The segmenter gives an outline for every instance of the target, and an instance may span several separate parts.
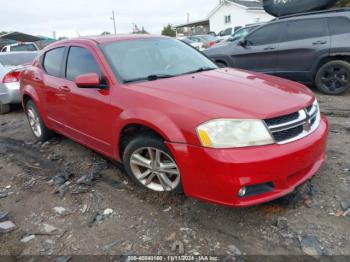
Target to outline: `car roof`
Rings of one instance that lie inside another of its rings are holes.
[[[114,42],[120,41],[124,41],[141,39],[162,38],[169,38],[162,36],[158,35],[140,34],[121,34],[119,35],[96,36],[83,36],[85,37],[72,38],[64,40],[55,43],[68,43],[72,41],[92,41],[99,44]]]
[[[325,10],[308,12],[300,13],[289,15],[287,15],[276,18],[273,20],[271,21],[284,21],[301,19],[308,18],[317,18],[326,17],[343,15],[350,16],[350,8],[336,8],[332,9],[329,9]]]

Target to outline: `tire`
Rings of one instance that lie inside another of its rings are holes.
[[[0,114],[6,114],[10,112],[10,105],[8,104],[4,104],[0,103]]]
[[[316,87],[322,92],[329,95],[339,95],[345,92],[350,89],[350,63],[340,60],[334,60],[336,61],[331,61],[327,63],[320,67],[317,73],[315,80]]]
[[[141,135],[131,140],[126,147],[123,156],[123,164],[126,172],[132,181],[133,181],[140,186],[149,190],[157,192],[166,192],[174,194],[179,194],[183,193],[180,173],[179,169],[169,150],[160,138],[146,134],[147,135]],[[156,160],[158,154],[160,161],[151,161],[152,158]],[[168,165],[168,168],[161,168],[162,165]],[[159,172],[162,171],[167,171],[170,173],[164,172]]]
[[[223,62],[217,61],[216,64],[219,68],[225,68],[228,66]]]
[[[33,134],[35,138],[39,141],[46,141],[52,138],[54,134],[54,132],[47,128],[44,123],[37,108],[35,104],[32,100],[30,100],[26,103],[26,107],[25,110],[28,120],[30,126]]]

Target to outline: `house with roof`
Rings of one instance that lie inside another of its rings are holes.
[[[210,31],[217,33],[229,27],[236,28],[244,26],[248,24],[266,22],[274,18],[266,12],[263,8],[262,0],[222,0],[218,6],[213,10],[209,13],[208,18],[210,26]]]
[[[190,22],[175,26],[177,32],[185,35],[198,34],[205,34],[211,32],[219,33],[219,32],[228,28],[236,28],[244,26],[248,24],[265,22],[270,20],[274,18],[264,11],[263,7],[262,0],[220,0],[218,6],[207,15],[204,19],[197,21],[190,21]]]

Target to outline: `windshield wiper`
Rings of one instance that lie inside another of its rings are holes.
[[[209,71],[217,69],[218,68],[208,67],[201,67],[195,70],[184,73],[183,74],[183,75],[188,74],[198,73],[200,72]]]
[[[133,79],[124,80],[124,83],[138,82],[141,81],[154,81],[159,79],[170,78],[175,76],[177,75],[163,74],[153,74],[146,77],[142,77]]]

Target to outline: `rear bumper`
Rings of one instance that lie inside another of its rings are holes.
[[[168,145],[179,166],[185,192],[188,196],[215,203],[235,207],[242,207],[255,205],[270,201],[281,197],[294,191],[296,187],[300,185],[314,176],[326,160],[326,152],[328,133],[329,129],[327,120],[323,116],[320,126],[315,132],[300,140],[284,145],[271,145],[267,146],[233,149],[218,150],[183,144],[169,143]],[[262,184],[273,183],[275,188],[269,192],[253,196],[242,198],[238,197],[238,192],[242,187]]]
[[[20,86],[18,82],[13,82],[15,83],[0,84],[0,103],[4,104],[19,103],[21,102],[20,95]]]

